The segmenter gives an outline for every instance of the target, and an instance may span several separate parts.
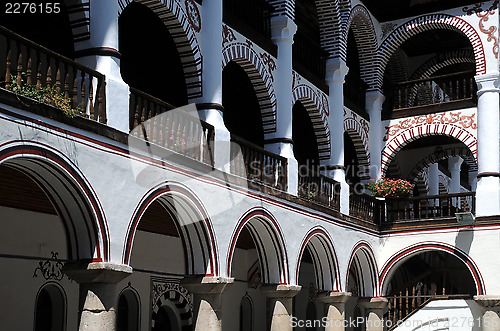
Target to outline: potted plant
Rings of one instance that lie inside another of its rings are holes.
[[[374,197],[379,197],[383,198],[390,197],[408,197],[412,189],[412,185],[409,181],[401,179],[391,179],[382,177],[376,180],[372,179],[367,186],[367,187],[371,192]]]

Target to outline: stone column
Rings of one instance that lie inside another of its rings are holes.
[[[117,264],[106,262],[94,262],[86,265],[78,264],[66,264],[63,270],[67,276],[80,284],[79,305],[79,314],[80,318],[78,331],[98,331],[102,330],[113,331],[116,329],[116,312],[118,301],[118,297],[116,284],[128,276],[132,273],[132,268],[127,265]]]
[[[438,195],[439,193],[439,167],[438,163],[432,163],[428,168],[428,182],[429,190],[428,195]]]
[[[499,140],[500,132],[499,121],[500,117],[499,112],[499,73],[493,73],[475,77],[478,87],[478,112],[477,138],[478,144],[478,181],[476,193],[476,216],[481,216],[500,215],[500,160],[500,144]]]
[[[372,298],[362,299],[358,301],[358,304],[365,308],[366,325],[365,331],[384,331],[384,322],[383,315],[386,309],[388,301],[386,298]]]
[[[370,121],[369,146],[370,150],[370,178],[375,179],[380,178],[382,174],[381,167],[381,155],[383,144],[383,139],[385,133],[381,117],[382,107],[385,97],[380,91],[374,90],[366,92],[366,111],[369,113]]]
[[[451,174],[450,188],[450,192],[448,193],[460,193],[461,186],[460,175],[461,166],[464,160],[460,157],[451,157],[449,158],[448,159],[448,167]]]
[[[325,331],[344,331],[349,322],[345,320],[345,303],[351,296],[351,292],[328,292],[330,293],[322,294],[318,295],[317,299],[321,302],[325,304],[327,313],[326,317],[327,321],[325,328]]]
[[[269,298],[268,304],[269,308],[268,311],[272,311],[272,314],[270,318],[270,331],[292,331],[292,298],[299,293],[301,286],[293,285],[261,285],[261,291]]]
[[[469,183],[471,186],[471,191],[475,192],[477,188],[477,184],[478,180],[477,178],[478,172],[476,171],[471,171],[473,172],[469,172],[468,177]]]
[[[272,40],[277,46],[277,58],[275,80],[274,84],[277,104],[277,125],[276,132],[267,136],[265,141],[266,149],[272,152],[288,159],[287,171],[288,185],[288,193],[297,195],[298,187],[298,165],[293,153],[292,128],[292,84],[293,80],[292,71],[292,50],[293,38],[297,28],[296,24],[289,18],[285,16],[279,16],[271,18],[271,24]]]
[[[118,1],[92,1],[90,8],[90,15],[91,19],[90,30],[90,39],[75,44],[75,57],[78,62],[95,70],[105,75],[106,85],[106,103],[107,124],[121,131],[129,133],[129,87],[122,79],[120,71],[120,59],[121,55],[118,50],[118,13],[120,10]]]
[[[325,80],[329,87],[329,113],[328,122],[330,131],[331,151],[330,159],[326,162],[322,162],[326,171],[326,175],[334,179],[340,183],[340,211],[345,214],[349,214],[349,186],[346,182],[345,177],[344,154],[344,105],[343,86],[345,77],[348,72],[348,68],[345,62],[340,59],[328,59],[326,65],[326,76]]]
[[[482,295],[478,296],[474,296],[474,300],[481,306],[483,307],[483,314],[480,321],[481,330],[486,331],[495,331],[500,330],[500,296]]]
[[[181,281],[181,285],[194,294],[194,305],[193,309],[194,317],[194,331],[222,331],[222,306],[223,292],[227,286],[232,284],[234,280],[233,278],[216,277],[196,277],[194,278],[186,278]]]
[[[215,131],[214,156],[215,168],[225,171],[229,171],[230,151],[230,133],[225,126],[223,119],[222,92],[222,0],[212,0],[203,2],[202,19],[203,24],[201,32],[201,48],[203,56],[203,63],[202,70],[203,78],[202,82],[203,96],[197,100],[198,112],[201,119],[214,126]]]

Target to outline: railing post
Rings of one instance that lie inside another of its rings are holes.
[[[90,26],[90,39],[75,43],[75,57],[78,62],[95,70],[106,76],[106,80],[105,91],[107,100],[101,100],[105,105],[107,124],[123,132],[129,132],[129,89],[127,84],[123,80],[120,73],[119,60],[121,55],[118,50],[118,15],[111,15],[108,13],[118,13],[120,10],[118,1],[92,1],[89,14],[92,19]],[[95,99],[99,100],[98,91],[94,90]],[[98,88],[97,82],[93,87]]]
[[[384,130],[381,117],[382,107],[385,97],[380,91],[373,90],[366,93],[366,109],[370,118],[369,146],[370,152],[370,177],[374,179],[380,178],[382,174],[381,166],[381,155],[383,144]]]
[[[500,145],[499,138],[500,132],[499,119],[500,121],[499,108],[500,100],[499,95],[500,91],[499,84],[499,72],[474,77],[478,86],[478,104],[477,108],[478,124],[477,140],[478,144],[477,148],[478,154],[478,173],[476,216],[483,216],[500,215]]]

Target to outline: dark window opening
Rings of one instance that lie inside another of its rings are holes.
[[[294,144],[293,147],[294,155],[299,165],[307,165],[311,166],[315,165],[319,165],[319,156],[316,136],[314,127],[307,111],[300,101],[297,101],[293,107],[292,112],[292,136]]]

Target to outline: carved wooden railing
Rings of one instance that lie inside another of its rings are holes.
[[[330,207],[338,211],[340,210],[340,183],[330,178],[319,173],[319,172],[312,169],[299,166],[298,181],[298,196],[304,199],[315,202],[322,205]]]
[[[15,85],[19,86],[28,85],[34,86],[39,91],[43,88],[53,88],[57,95],[63,94],[65,99],[69,100],[70,107],[79,115],[106,124],[105,89],[105,76],[72,60],[67,58],[14,33],[0,25],[0,43],[4,48],[5,52],[1,51],[0,66],[0,71],[3,82],[2,86],[10,90]],[[57,106],[53,99],[47,102]]]
[[[424,196],[405,198],[386,198],[386,221],[393,222],[408,220],[427,219],[454,217],[456,212],[468,212],[475,213],[475,192],[460,193],[429,196]]]
[[[130,117],[130,126],[131,134],[165,148],[210,165],[213,165],[212,151],[212,143],[214,139],[214,128],[209,124],[183,111],[177,110],[173,110],[175,107],[163,101],[143,92],[131,87],[130,90],[130,103],[129,107]],[[134,130],[137,126],[141,126],[141,130]]]
[[[246,25],[265,38],[271,38],[271,33],[270,18],[274,7],[265,0],[254,0],[250,1],[232,0],[223,0],[224,12],[224,21],[229,20],[229,22],[236,20]]]
[[[320,45],[310,38],[310,36],[299,29],[294,37],[293,52],[294,62],[298,64],[322,81],[325,77],[326,61],[328,54]],[[300,70],[296,70],[300,73]]]
[[[256,183],[266,185],[282,191],[287,191],[287,160],[283,157],[272,153],[262,148],[239,137],[231,135],[231,158],[230,169],[231,173],[247,179],[251,184]],[[256,186],[251,187],[255,189],[260,189]]]
[[[444,103],[468,100],[474,100],[476,93],[476,84],[474,80],[473,73],[469,72],[459,73],[437,76],[429,78],[409,81],[396,84],[392,90],[393,110],[403,109],[422,106],[440,104]]]
[[[385,206],[384,201],[379,200],[372,196],[366,194],[362,194],[351,192],[349,199],[349,215],[360,218],[367,221],[372,222],[376,224],[380,224],[385,218]]]

